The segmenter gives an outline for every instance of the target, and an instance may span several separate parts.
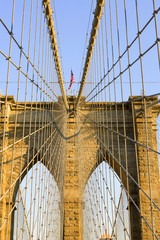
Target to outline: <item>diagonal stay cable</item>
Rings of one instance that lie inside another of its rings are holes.
[[[83,90],[86,80],[87,75],[89,68],[91,60],[92,53],[94,48],[95,40],[97,35],[97,31],[99,26],[100,19],[102,14],[103,4],[104,6],[104,0],[97,0],[97,3],[96,8],[94,13],[95,15],[93,20],[91,34],[90,36],[88,49],[85,62],[84,68],[82,76],[81,84],[78,96],[77,101],[75,105],[75,109],[76,109],[80,101],[80,100]]]
[[[63,79],[62,74],[60,63],[59,55],[58,52],[58,48],[55,34],[54,23],[52,15],[52,11],[51,7],[50,0],[42,0],[43,6],[44,4],[46,18],[47,20],[47,24],[49,31],[49,35],[51,40],[51,44],[53,52],[55,63],[56,68],[58,77],[61,90],[63,98],[64,103],[67,110],[69,108],[65,92],[64,87],[64,83]]]
[[[118,132],[102,124],[95,121],[90,118],[89,119],[87,115],[87,117],[82,113],[80,112],[85,118],[90,120],[97,125],[99,125],[99,126],[104,128],[115,134],[120,136],[132,142],[145,148],[151,151],[160,155],[160,152],[153,149],[149,147],[148,147],[145,145],[127,136],[125,136],[125,135]]]
[[[64,135],[58,126],[56,122],[55,120],[54,122],[53,116],[51,116],[53,125],[54,125],[60,135],[63,139],[68,140],[75,137],[79,135],[79,134],[83,128],[85,123],[86,123],[87,119],[84,120],[81,127],[78,132],[68,137],[64,136]]]

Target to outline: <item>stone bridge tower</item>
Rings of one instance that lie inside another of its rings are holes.
[[[116,129],[116,123],[115,104],[107,103],[94,103],[94,112],[92,108],[92,103],[85,103],[84,99],[83,107],[79,108],[77,112],[74,111],[75,97],[68,98],[70,108],[69,113],[66,113],[66,123],[57,138],[63,138],[63,145],[66,149],[66,155],[62,155],[61,168],[65,170],[58,174],[55,169],[51,172],[56,181],[61,193],[61,201],[64,203],[61,209],[61,239],[67,240],[72,239],[78,240],[83,239],[83,195],[86,184],[90,176],[99,164],[106,159],[108,163],[114,170],[120,178],[124,187],[129,190],[130,199],[129,200],[129,210],[131,229],[131,240],[149,240],[154,239],[152,234],[148,229],[147,223],[152,224],[157,235],[160,239],[160,213],[155,205],[160,206],[160,188],[159,161],[157,153],[157,143],[156,122],[160,109],[159,105],[156,104],[157,97],[146,98],[146,107],[147,116],[144,116],[144,111],[142,101],[139,101],[137,97],[133,97],[127,103],[118,103],[117,106],[119,125],[119,136],[113,133]],[[25,172],[21,172],[28,163],[31,168],[34,163],[29,163],[28,153],[32,155],[39,151],[38,144],[36,149],[32,149],[32,144],[25,143],[23,149],[17,143],[13,162],[11,152],[7,151],[3,152],[3,167],[1,187],[1,196],[7,191],[12,167],[12,175],[14,190],[7,194],[1,203],[0,208],[0,222],[2,223],[6,217],[8,212],[8,208],[14,205],[14,199],[17,185],[16,180],[21,173],[24,178]],[[8,99],[6,121],[4,126],[4,105],[1,104],[0,130],[2,134],[5,126],[5,146],[9,145],[14,136],[15,108],[9,103],[15,103],[14,99],[11,95]],[[55,103],[44,103],[42,108],[46,109],[45,114],[49,121],[53,120],[50,108],[53,104],[54,114],[54,118],[59,119],[59,104]],[[23,103],[19,103],[17,118],[17,132],[20,139],[21,135],[23,120]],[[28,125],[31,118],[31,128],[34,128],[35,124],[34,116],[35,112],[33,107],[32,113],[32,117],[30,118],[31,111],[26,111],[26,119],[28,119]],[[93,150],[91,156],[84,150],[86,145],[84,141],[88,141]],[[9,216],[8,236],[12,235],[12,215]],[[83,140],[83,158],[80,158],[81,146],[77,141],[77,136]],[[43,127],[44,117],[40,112],[36,118]],[[6,230],[4,227],[0,234],[0,239],[5,239],[5,234]],[[57,159],[54,155],[52,162],[55,167],[57,164]],[[98,153],[101,152],[101,161],[96,161]],[[114,153],[112,152],[111,139],[112,137],[114,144]],[[102,132],[97,141],[97,130]],[[57,121],[53,126],[53,132],[58,125]],[[121,136],[124,134],[124,123],[126,128],[125,138]],[[98,123],[96,128],[94,122],[95,116]],[[28,134],[29,129],[26,122],[26,134]],[[48,168],[47,158],[45,158],[44,163]],[[92,132],[87,132],[87,126],[89,126]],[[137,211],[137,206],[140,210],[143,217],[140,216],[139,211]],[[97,113],[97,109],[101,104],[101,110]],[[94,138],[89,138],[89,134],[93,134]],[[134,142],[134,135],[136,135],[136,140],[138,144]],[[102,114],[105,121],[102,125]],[[153,202],[147,197],[151,195]],[[118,143],[121,150],[119,154],[118,147]],[[153,223],[151,223],[151,212],[152,214]],[[147,122],[147,129],[143,126]],[[125,110],[125,123],[123,116]],[[110,114],[110,108],[112,111],[112,117]],[[80,112],[84,116],[80,117]],[[10,197],[13,201],[8,201]],[[127,166],[126,163],[126,154],[127,156]],[[31,102],[26,105],[30,106]],[[43,144],[43,136],[41,140]],[[143,147],[147,144],[147,148]],[[36,160],[38,162],[38,154]],[[146,136],[146,129],[147,131],[147,139]],[[107,156],[104,159],[103,155]],[[136,206],[132,203],[135,202]]]

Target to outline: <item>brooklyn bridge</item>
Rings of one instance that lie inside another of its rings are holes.
[[[56,15],[56,0],[8,0],[1,2],[0,13],[0,240],[30,240],[91,240],[108,239],[121,240],[160,240],[160,114],[160,0],[133,1],[121,0],[89,0],[90,8],[88,12],[89,20],[83,27],[87,30],[83,56],[79,61],[81,65],[79,81],[72,71],[70,82],[65,81],[60,42],[61,37],[58,31],[58,23]],[[77,1],[66,1],[70,8],[71,2],[76,5]]]

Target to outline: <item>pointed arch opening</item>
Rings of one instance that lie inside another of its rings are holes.
[[[55,240],[60,239],[60,206],[61,198],[59,190],[56,182],[53,176],[49,171],[42,163],[38,162],[27,172],[21,183],[17,189],[14,202],[15,206],[14,211],[12,215],[12,235],[11,239],[15,240],[20,239],[55,239]]]
[[[103,161],[93,172],[87,182],[84,192],[83,203],[84,201],[83,218],[83,240],[92,239],[98,239],[106,237],[106,236],[111,237],[116,240],[130,239],[130,225],[129,221],[128,200],[126,192],[120,179],[113,169],[109,166],[107,162]]]

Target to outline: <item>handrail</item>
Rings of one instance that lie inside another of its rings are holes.
[[[66,94],[65,92],[63,79],[61,69],[59,57],[57,43],[55,34],[54,23],[52,15],[52,11],[51,7],[50,0],[42,0],[42,2],[45,8],[45,15],[47,19],[47,24],[49,31],[49,35],[51,40],[51,44],[53,52],[54,59],[57,73],[60,86],[64,103],[67,110],[69,109],[69,106],[67,100]]]

